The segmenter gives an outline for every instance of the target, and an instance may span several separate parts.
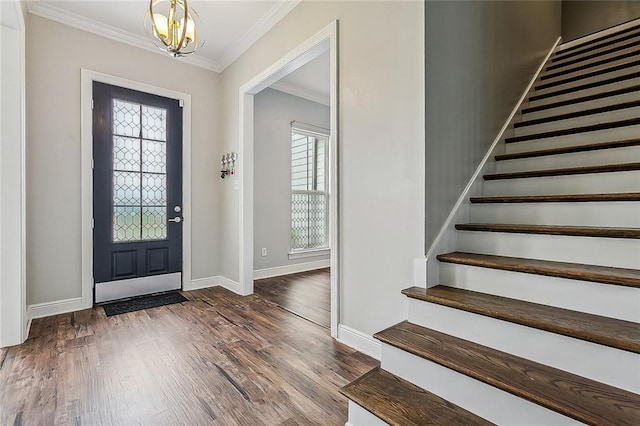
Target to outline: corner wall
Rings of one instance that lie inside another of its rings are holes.
[[[268,88],[256,95],[254,99],[254,253],[254,271],[282,267],[309,262],[328,261],[329,255],[316,256],[300,259],[288,259],[291,245],[291,121],[298,121],[328,129],[330,125],[330,107]],[[260,250],[267,247],[267,256],[263,257]]]
[[[406,318],[406,302],[400,290],[413,284],[413,258],[424,257],[424,57],[424,3],[420,1],[399,2],[395,1],[327,2],[304,1],[222,73],[225,151],[238,150],[239,88],[336,19],[338,20],[339,84],[338,106],[340,259],[340,324],[370,334]],[[239,192],[230,184],[222,193],[223,215],[222,224],[222,275],[238,280]]]
[[[471,1],[450,2],[426,1],[426,172],[425,212],[426,216],[426,253],[439,232],[455,203],[540,63],[560,34],[560,1],[539,1],[533,2]]]

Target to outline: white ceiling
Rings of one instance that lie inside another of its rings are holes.
[[[328,50],[323,53],[314,59],[272,85],[271,88],[323,104],[329,105],[330,95],[330,58]]]
[[[205,34],[205,45],[194,55],[181,59],[185,61],[217,72],[221,72],[296,6],[301,0],[190,0],[189,5],[195,9],[203,22]],[[160,52],[145,35],[143,26],[144,16],[149,4],[146,0],[28,0],[29,12],[53,20],[149,50]]]

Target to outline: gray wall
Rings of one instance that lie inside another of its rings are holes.
[[[291,184],[290,179],[291,133],[291,121],[299,121],[328,129],[330,125],[330,107],[271,89],[266,89],[254,97],[254,270],[285,266],[293,264],[329,259],[329,255],[292,260],[287,259],[290,248],[290,228]],[[260,250],[267,247],[267,256],[262,258]]]
[[[562,0],[562,36],[564,41],[572,40],[589,34],[633,19],[640,18],[640,1],[636,0],[626,1],[572,1]]]
[[[449,2],[427,1],[425,26],[426,48],[426,172],[426,249],[428,250],[459,196],[542,60],[560,34],[560,2],[517,2],[481,1]]]
[[[36,304],[77,298],[81,296],[81,169],[80,80],[82,68],[191,94],[192,106],[192,198],[191,208],[192,244],[191,270],[193,279],[219,276],[217,191],[222,184],[219,173],[219,153],[215,150],[219,142],[219,74],[177,61],[173,58],[146,51],[29,14],[26,33],[27,125],[26,159],[27,201],[27,304]]]

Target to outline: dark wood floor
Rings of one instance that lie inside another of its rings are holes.
[[[0,425],[78,424],[123,425],[135,424],[296,425],[312,424],[343,425],[347,417],[347,400],[337,392],[340,387],[377,365],[376,361],[332,340],[324,328],[290,313],[257,295],[241,297],[219,287],[184,293],[189,302],[120,315],[107,318],[101,307],[33,321],[29,340],[25,344],[0,350]]]
[[[284,308],[300,316],[324,327],[330,328],[330,268],[321,269],[254,281],[254,292],[260,296],[275,303]]]

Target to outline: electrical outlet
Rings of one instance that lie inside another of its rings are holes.
[[[267,248],[262,248],[261,253],[262,257],[268,256],[267,255]]]

